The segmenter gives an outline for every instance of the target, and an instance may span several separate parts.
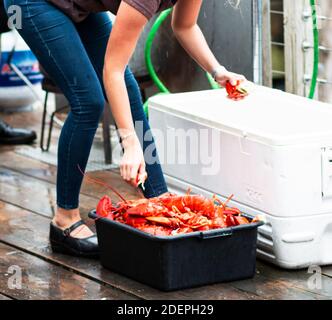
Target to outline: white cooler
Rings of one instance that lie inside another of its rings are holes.
[[[282,267],[295,269],[315,265],[332,264],[332,109],[330,105],[263,87],[254,86],[250,95],[245,100],[234,102],[227,98],[225,90],[218,90],[169,95],[159,95],[150,100],[149,115],[165,175],[171,190],[184,193],[190,186],[197,193],[209,196],[216,194],[224,198],[235,194],[231,204],[250,214],[260,214],[265,216],[266,224],[259,229],[258,248],[258,256]]]

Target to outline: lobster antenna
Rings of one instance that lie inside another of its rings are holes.
[[[223,202],[218,198],[216,198],[218,197],[214,194],[212,198],[212,199],[220,204],[223,208],[225,211],[226,208]]]
[[[192,190],[190,187],[187,189],[186,196],[189,196]]]
[[[234,196],[234,194],[231,194],[224,203],[225,208],[227,205],[231,200]]]
[[[87,180],[95,183],[105,187],[109,189],[115,193],[120,199],[126,203],[127,203],[127,200],[117,191],[111,186],[97,179],[93,178],[92,178],[82,171],[79,164],[77,164],[78,169],[80,172]]]

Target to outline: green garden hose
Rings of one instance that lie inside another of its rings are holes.
[[[151,59],[152,46],[155,39],[157,33],[159,29],[163,23],[171,13],[173,9],[167,9],[160,14],[153,25],[148,35],[145,46],[145,61],[148,72],[155,85],[156,85],[160,92],[159,94],[170,94],[170,92],[160,79],[157,74],[153,65],[152,58]],[[210,84],[212,89],[220,89],[220,86],[217,84],[209,73],[205,73]],[[148,99],[144,104],[144,112],[148,117]]]
[[[220,85],[214,80],[210,73],[206,72],[206,76],[209,82],[212,89],[221,89]]]
[[[310,99],[314,99],[317,85],[318,74],[319,64],[319,34],[317,22],[317,21],[316,0],[310,0],[311,9],[313,24],[314,52],[314,60],[312,76],[310,90],[309,97]]]
[[[153,65],[151,56],[152,46],[157,33],[159,29],[162,24],[171,13],[173,9],[167,9],[160,14],[153,25],[149,33],[146,41],[145,50],[145,61],[147,69],[148,72],[151,77],[152,80],[159,90],[161,92],[158,94],[169,94],[170,92],[167,88],[162,82],[158,76]],[[148,100],[143,104],[144,111],[147,117],[148,117]]]
[[[156,35],[159,29],[162,24],[171,13],[173,9],[167,9],[160,14],[153,25],[148,35],[145,48],[145,60],[147,68],[148,71],[153,81],[160,91],[166,93],[170,93],[166,86],[165,86],[159,78],[155,70],[152,62],[151,53],[153,43]]]

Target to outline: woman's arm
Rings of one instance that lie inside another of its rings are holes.
[[[136,177],[138,176],[140,180],[144,181],[146,177],[144,157],[143,152],[138,139],[136,135],[131,112],[129,99],[124,78],[125,69],[135,49],[138,40],[144,26],[147,22],[147,18],[142,14],[124,2],[121,3],[113,29],[111,33],[105,57],[104,72],[104,84],[108,100],[111,106],[112,113],[119,130],[120,135],[123,140],[122,145],[124,149],[124,155],[120,167],[121,175],[126,181],[130,182],[136,186]]]
[[[210,73],[216,72],[216,80],[220,85],[224,86],[228,80],[235,85],[237,80],[241,81],[245,80],[244,76],[229,72],[223,67],[219,63],[209,47],[203,34],[200,28],[197,24],[199,14],[203,0],[178,0],[173,11],[172,22],[172,27],[175,35],[183,47],[194,60],[206,71]]]

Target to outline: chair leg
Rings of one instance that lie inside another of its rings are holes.
[[[103,125],[103,139],[104,151],[105,163],[108,164],[112,164],[112,150],[111,143],[110,124],[110,109],[108,104],[106,104],[104,110],[102,125]]]
[[[51,142],[52,133],[54,122],[54,118],[56,114],[57,113],[61,112],[67,109],[68,107],[66,106],[62,106],[64,107],[59,108],[55,111],[52,114],[50,118],[49,131],[48,135],[46,151],[49,151],[50,146]]]
[[[44,147],[44,140],[45,130],[46,122],[47,108],[48,96],[49,92],[47,90],[46,92],[43,109],[42,121],[41,128],[41,134],[40,143],[40,147],[42,151],[47,151],[47,148]]]
[[[50,121],[48,135],[46,145],[46,147],[44,143],[46,126],[47,106],[49,92],[47,90],[46,93],[44,103],[42,119],[41,134],[40,143],[40,147],[43,152],[48,152],[50,148],[52,133],[54,122],[54,118],[56,114],[57,113],[67,109],[67,106],[62,107],[53,112],[51,116],[50,117]]]

